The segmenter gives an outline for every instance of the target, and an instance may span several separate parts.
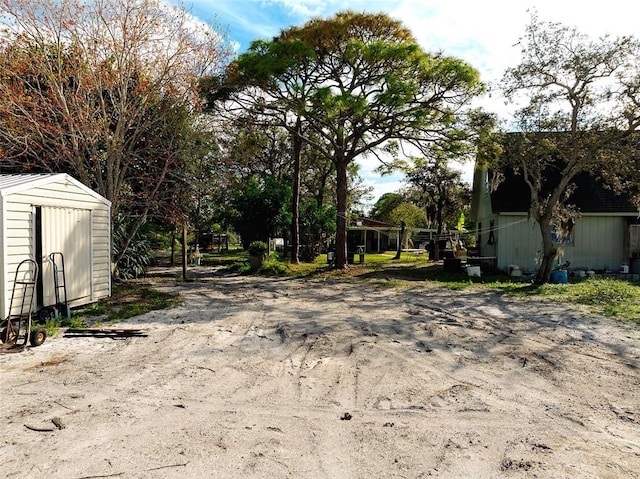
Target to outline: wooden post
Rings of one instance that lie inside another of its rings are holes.
[[[403,220],[401,223],[401,228],[398,235],[397,248],[397,252],[394,258],[393,259],[398,261],[401,257],[402,241],[403,241],[406,224]]]
[[[176,232],[176,226],[172,224],[171,236],[171,240],[170,261],[170,266],[174,267],[175,263],[175,254]]]
[[[187,281],[187,226],[186,222],[183,223],[182,240],[182,269],[183,281]]]

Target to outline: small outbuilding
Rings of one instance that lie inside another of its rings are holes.
[[[111,247],[110,218],[111,202],[67,174],[32,174],[0,175],[0,290],[2,297],[0,304],[0,319],[8,315],[17,266],[25,259],[32,259],[37,263],[40,271],[36,287],[34,311],[56,304],[56,293],[66,292],[67,305],[71,307],[91,303],[111,295]],[[56,261],[58,279],[54,279],[54,265],[52,259]]]

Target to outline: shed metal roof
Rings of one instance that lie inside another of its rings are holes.
[[[93,190],[69,175],[64,173],[44,173],[42,174],[0,174],[0,197],[4,197],[55,182],[66,182],[74,185],[93,197],[110,206],[111,202]]]

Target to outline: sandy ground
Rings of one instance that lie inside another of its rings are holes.
[[[371,283],[213,276],[190,284],[160,283],[160,287],[180,292],[184,306],[133,318],[119,327],[148,328],[148,336],[123,339],[57,337],[20,354],[0,355],[0,372],[3,425],[0,429],[0,477],[13,478],[425,478],[640,478],[640,327],[623,325],[559,305],[505,298],[488,291],[446,291],[418,281],[403,289]]]

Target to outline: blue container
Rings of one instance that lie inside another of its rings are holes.
[[[567,271],[563,270],[559,271],[553,271],[551,274],[550,279],[551,283],[558,284],[567,284],[568,282],[568,276]]]

